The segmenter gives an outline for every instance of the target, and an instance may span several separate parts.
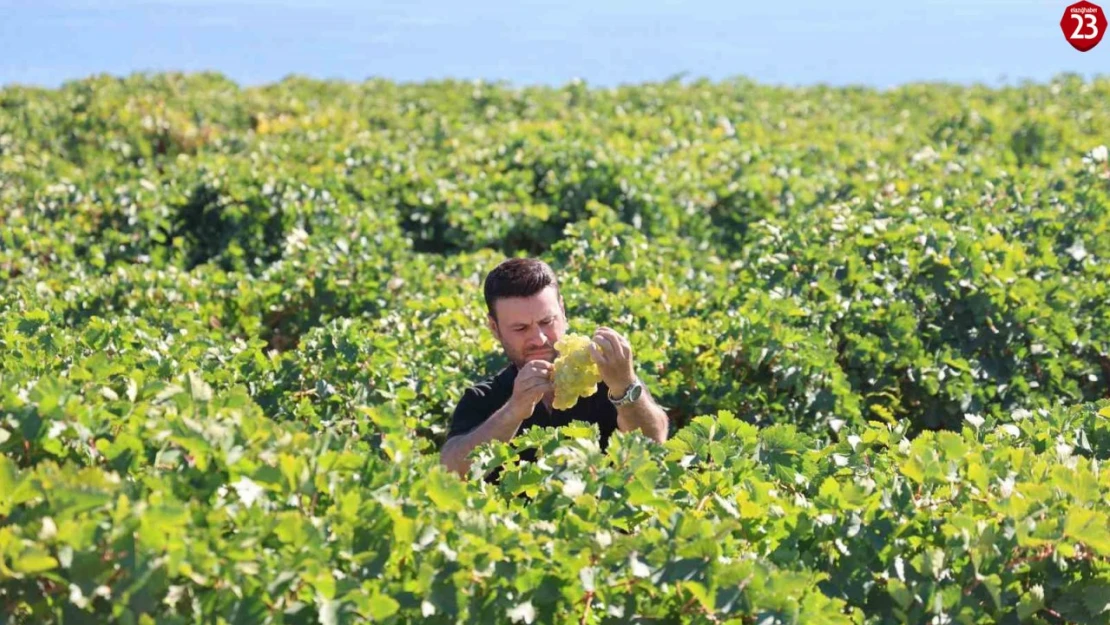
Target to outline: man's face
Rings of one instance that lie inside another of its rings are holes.
[[[553,344],[563,336],[567,329],[565,310],[554,286],[550,286],[530,297],[501,298],[494,302],[496,320],[491,316],[487,317],[490,330],[501,343],[509,359],[518,369],[531,360],[545,360],[552,363],[556,356]]]

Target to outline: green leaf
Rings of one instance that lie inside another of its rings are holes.
[[[429,498],[438,509],[453,512],[461,510],[465,504],[465,487],[453,474],[449,474],[442,466],[436,466],[428,475],[425,484]]]
[[[371,619],[378,620],[383,620],[395,614],[399,610],[400,605],[396,600],[389,596],[385,595],[375,594],[369,601],[369,615]]]
[[[1069,510],[1066,518],[1064,531],[1066,535],[1086,545],[1098,555],[1102,557],[1110,557],[1110,517],[1105,513],[1076,506]]]
[[[314,575],[309,575],[305,577],[322,597],[330,601],[334,599],[336,595],[337,584],[335,579],[331,572],[326,570]],[[339,602],[335,602],[337,607]]]
[[[19,479],[16,466],[7,456],[0,454],[0,515],[9,515],[14,504],[13,498]]]
[[[919,484],[924,484],[926,475],[925,468],[918,456],[912,455],[900,465],[900,469],[903,475],[915,482]]]
[[[1102,617],[1110,612],[1110,581],[1104,581],[1091,584],[1083,591],[1083,601],[1089,613],[1095,617]]]
[[[14,571],[25,574],[35,574],[54,569],[58,566],[58,561],[42,548],[36,547],[32,547],[22,553],[14,562],[12,568]]]
[[[1040,585],[1035,585],[1019,599],[1017,613],[1018,611],[1018,617],[1022,622],[1026,621],[1045,607],[1044,598],[1044,591]]]

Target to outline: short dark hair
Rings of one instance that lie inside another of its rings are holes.
[[[554,271],[546,262],[533,258],[511,258],[503,261],[488,274],[484,283],[484,295],[489,313],[496,321],[494,305],[497,299],[516,297],[529,297],[538,293],[548,286],[554,286],[558,292],[558,283]]]

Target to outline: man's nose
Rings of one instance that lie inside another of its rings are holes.
[[[545,330],[542,328],[538,328],[531,338],[531,343],[539,347],[545,346],[550,344],[550,340],[549,331]]]

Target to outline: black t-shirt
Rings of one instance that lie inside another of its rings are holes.
[[[448,434],[448,438],[468,433],[487,419],[510,399],[518,369],[511,363],[495,375],[467,388],[455,409]],[[599,382],[597,391],[591,396],[582,398],[572,407],[566,410],[553,409],[549,412],[543,401],[537,402],[531,417],[523,422],[517,433],[523,433],[532,427],[553,427],[566,425],[575,420],[598,424],[600,435],[600,446],[604,450],[611,434],[617,427],[617,410],[608,399],[608,388],[604,382]],[[530,460],[534,459],[533,450],[526,450],[520,457]]]

